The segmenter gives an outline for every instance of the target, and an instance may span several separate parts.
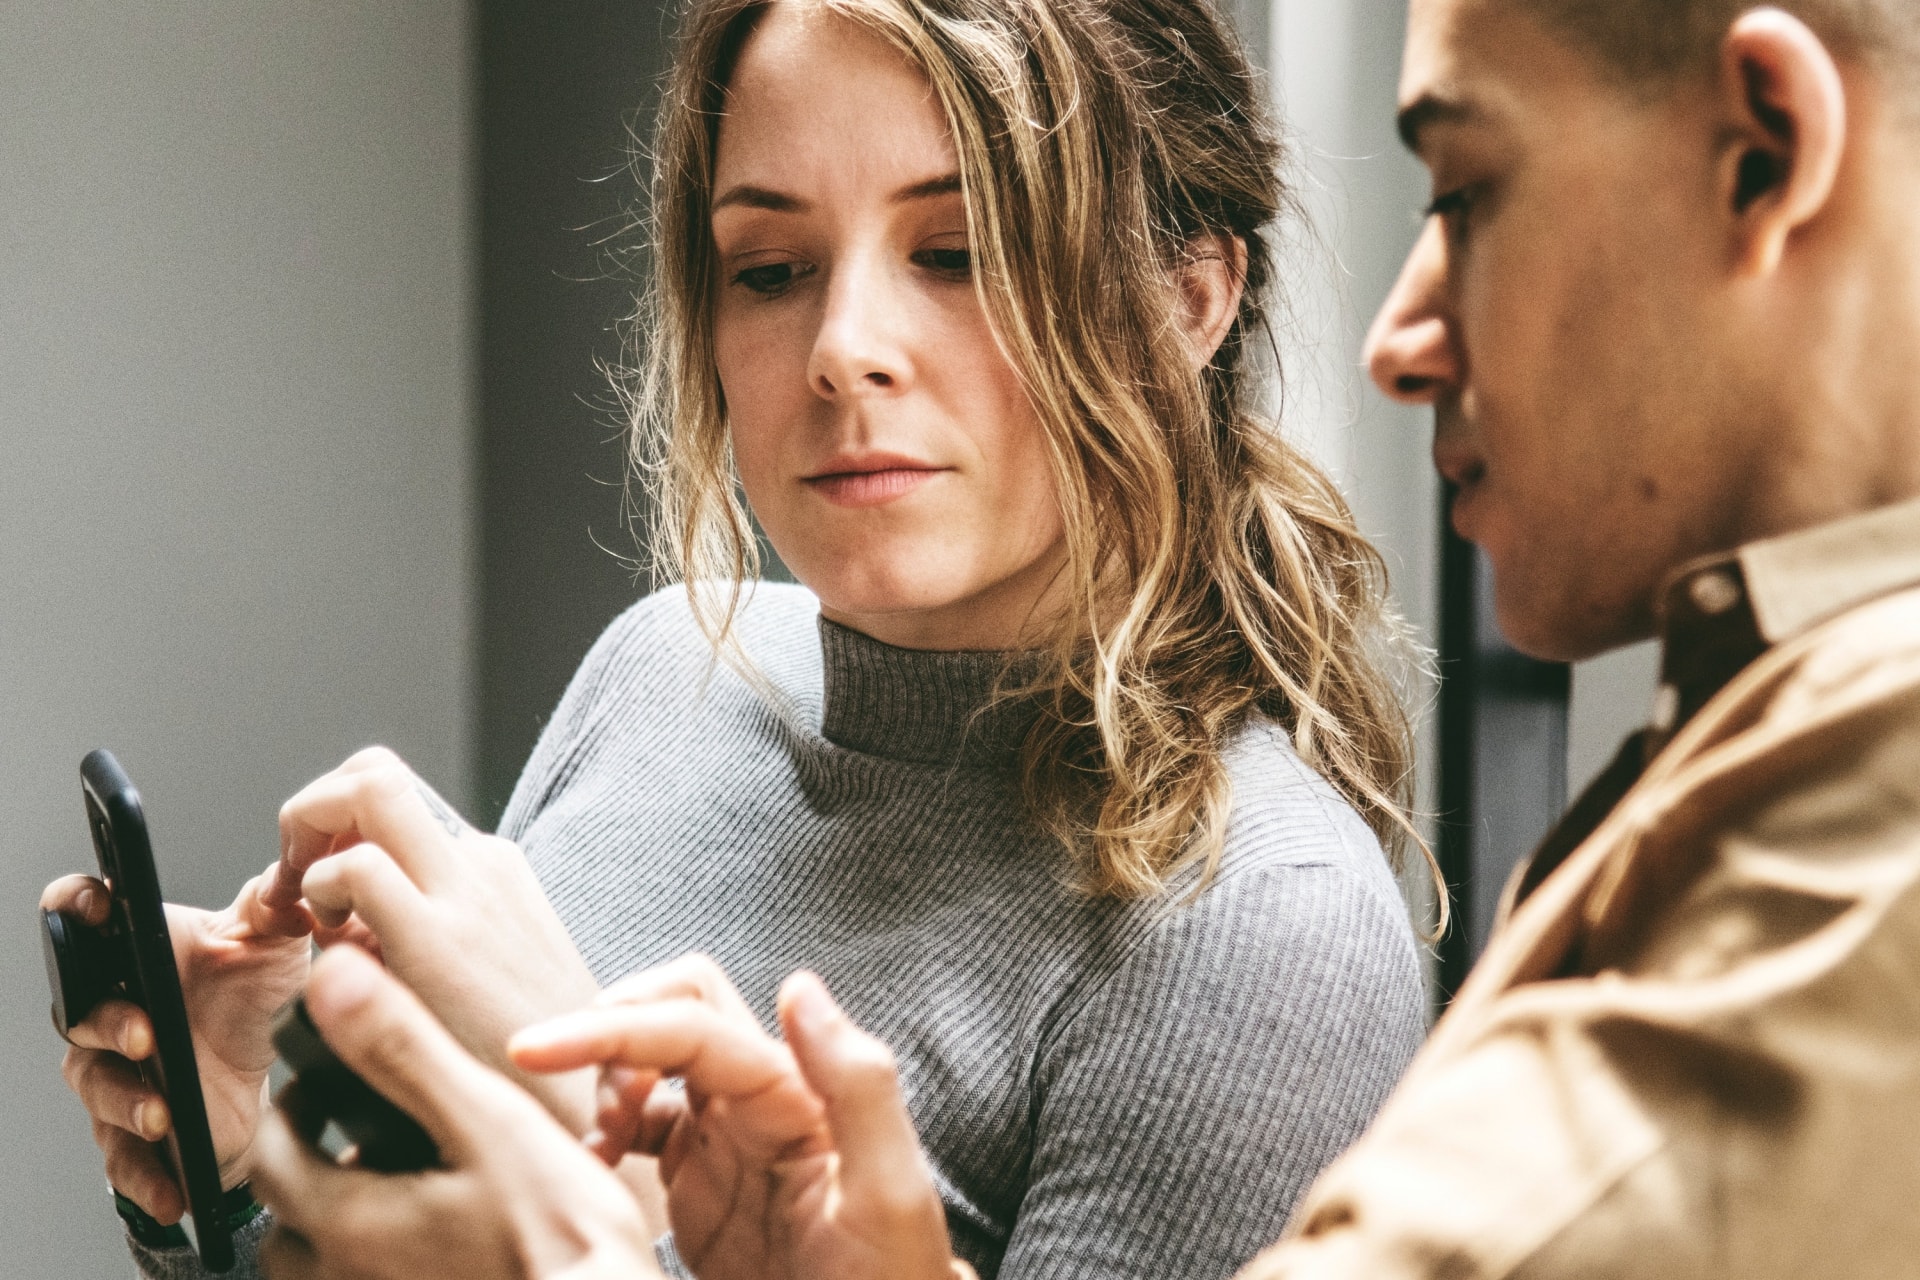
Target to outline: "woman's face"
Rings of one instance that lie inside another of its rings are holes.
[[[924,649],[996,649],[1016,646],[1046,600],[1063,559],[1063,525],[1040,426],[1013,368],[996,343],[972,283],[956,155],[938,105],[922,75],[883,41],[846,20],[791,0],[770,8],[738,59],[719,133],[712,222],[719,271],[713,313],[717,361],[738,467],[749,502],[782,560],[820,598],[825,615],[890,644]]]

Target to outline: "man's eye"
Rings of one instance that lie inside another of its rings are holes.
[[[772,296],[780,294],[792,285],[803,272],[796,264],[781,262],[750,267],[742,270],[733,277],[733,282],[761,295]]]
[[[921,250],[915,253],[912,260],[919,266],[956,278],[964,278],[971,273],[971,252],[964,248],[931,248]]]
[[[1461,188],[1434,198],[1424,212],[1423,218],[1428,219],[1439,217],[1457,227],[1471,211],[1473,200],[1472,188]]]

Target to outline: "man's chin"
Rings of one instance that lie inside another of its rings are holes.
[[[1646,611],[1621,607],[1620,603],[1592,590],[1595,575],[1587,575],[1582,582],[1570,582],[1564,573],[1503,574],[1496,561],[1494,572],[1495,612],[1502,635],[1515,650],[1541,661],[1569,663],[1583,661],[1643,640],[1652,634],[1650,623],[1640,621]]]

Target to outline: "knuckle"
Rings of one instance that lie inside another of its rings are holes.
[[[395,750],[381,744],[375,744],[363,748],[353,754],[346,763],[346,767],[362,769],[387,767],[400,765],[401,759]]]
[[[685,956],[681,962],[688,979],[706,990],[725,985],[728,979],[721,965],[709,954],[702,952],[692,952]]]
[[[415,778],[411,770],[395,757],[390,761],[383,761],[360,776],[358,799],[363,801],[384,802],[409,792],[415,785]]]
[[[86,1066],[85,1059],[92,1051],[70,1046],[63,1055],[61,1066],[61,1074],[64,1081],[72,1092],[84,1098],[85,1092],[83,1088]]]
[[[70,1049],[65,1067],[66,1081],[91,1112],[97,1114],[104,1108],[109,1081],[104,1070],[107,1065],[106,1055],[99,1051]]]
[[[147,1153],[133,1147],[119,1131],[113,1131],[100,1142],[104,1157],[104,1165],[110,1184],[137,1201],[148,1200],[157,1189]]]

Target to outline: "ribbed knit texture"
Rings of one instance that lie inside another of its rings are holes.
[[[1415,940],[1393,878],[1370,830],[1268,723],[1249,726],[1229,751],[1234,800],[1221,872],[1203,893],[1138,904],[1091,899],[1068,888],[1065,854],[1024,816],[1013,754],[1031,711],[991,700],[1002,656],[900,651],[819,619],[814,599],[799,588],[760,585],[737,627],[764,689],[714,660],[678,588],[640,602],[607,631],[576,676],[518,784],[500,831],[521,843],[576,942],[602,983],[698,949],[720,961],[770,1028],[777,984],[801,966],[818,971],[853,1018],[895,1048],[909,1105],[936,1174],[956,1249],[989,1280],[1225,1278],[1280,1234],[1295,1199],[1377,1110],[1424,1034],[1424,1003]]]

